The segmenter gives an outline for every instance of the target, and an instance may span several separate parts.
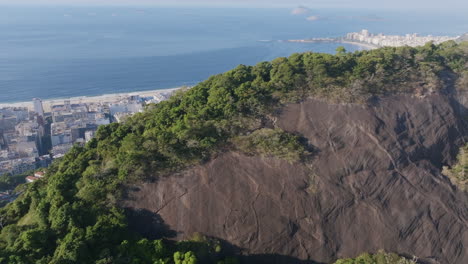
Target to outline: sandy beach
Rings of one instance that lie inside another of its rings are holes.
[[[176,88],[164,89],[145,91],[141,91],[122,93],[108,94],[96,96],[84,96],[65,98],[48,99],[44,99],[43,102],[44,111],[49,112],[53,105],[63,104],[65,100],[70,100],[71,104],[84,103],[110,103],[117,102],[121,100],[126,97],[137,95],[144,97],[148,97],[153,96],[164,93],[169,93],[179,89],[183,87],[178,87]],[[26,107],[30,110],[33,110],[33,103],[31,97],[31,101],[20,102],[10,103],[0,103],[0,108],[9,107]]]
[[[378,46],[371,44],[361,42],[347,41],[344,40],[340,41],[340,43],[349,44],[358,46],[368,49],[375,49],[379,48]]]
[[[351,41],[340,39],[339,40],[330,38],[318,38],[316,39],[303,39],[291,40],[287,40],[284,42],[299,43],[337,43],[348,44],[358,46],[367,49],[375,49],[379,48],[379,46],[367,43],[355,41]]]

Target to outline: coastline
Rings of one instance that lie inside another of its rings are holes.
[[[376,49],[380,47],[372,44],[370,44],[361,42],[357,42],[351,41],[342,40],[338,42],[341,42],[339,43],[354,45],[362,47],[368,49]]]
[[[126,97],[137,95],[143,97],[147,97],[156,95],[164,93],[168,93],[173,92],[180,89],[185,87],[178,87],[174,88],[160,89],[157,90],[143,91],[127,92],[110,94],[106,94],[95,96],[81,96],[65,98],[60,98],[46,99],[42,100],[44,111],[50,112],[52,106],[63,103],[66,100],[70,100],[71,104],[84,103],[98,103],[103,102],[110,103],[117,102]],[[31,97],[31,101],[27,101],[10,103],[0,103],[0,108],[9,107],[26,107],[30,110],[33,110],[33,103]]]
[[[369,50],[374,49],[380,48],[380,46],[375,45],[367,43],[355,41],[346,40],[342,39],[327,39],[323,38],[325,39],[303,39],[287,40],[284,42],[297,43],[335,43],[348,44],[358,46]]]

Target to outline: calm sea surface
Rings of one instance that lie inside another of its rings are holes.
[[[36,7],[25,8],[0,6],[0,103],[28,101],[36,96],[45,99],[169,88],[185,85],[193,85],[212,75],[226,71],[240,64],[254,65],[258,62],[305,51],[334,53],[337,44],[311,44],[268,42],[263,40],[300,39],[314,37],[336,37],[366,28],[372,32],[390,34],[414,33],[440,35],[458,35],[468,32],[468,17],[464,13],[406,12],[394,12],[374,10],[316,10],[307,15],[292,16],[288,9],[208,9],[196,8],[190,9],[170,8]],[[350,51],[359,50],[357,46],[343,45]],[[318,16],[318,20],[308,21],[307,16]]]

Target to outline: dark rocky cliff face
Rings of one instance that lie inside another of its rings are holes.
[[[131,198],[124,203],[126,207],[149,211],[160,216],[169,229],[177,232],[178,238],[189,237],[196,232],[222,239],[240,248],[247,254],[275,254],[313,262],[328,263],[338,258],[355,256],[363,252],[375,252],[379,249],[418,257],[428,263],[468,263],[468,195],[460,191],[440,172],[443,165],[450,165],[467,135],[464,108],[448,95],[434,94],[423,98],[404,96],[395,96],[377,100],[368,106],[356,105],[335,105],[311,99],[285,107],[278,117],[275,126],[304,136],[317,151],[307,163],[292,163],[272,158],[251,157],[237,152],[226,152],[206,163],[152,183],[145,183],[129,194]],[[156,223],[135,217],[140,229],[150,233]],[[267,263],[297,263],[287,259],[277,257]]]

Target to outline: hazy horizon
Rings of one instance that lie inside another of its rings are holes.
[[[404,0],[385,1],[359,0],[352,1],[338,0],[332,0],[326,1],[322,0],[316,1],[293,0],[289,1],[277,0],[207,0],[202,1],[194,0],[173,1],[163,0],[13,0],[0,0],[0,5],[28,6],[49,5],[58,5],[62,6],[66,5],[77,6],[152,6],[189,7],[230,7],[261,8],[294,8],[298,6],[304,6],[310,8],[364,8],[375,9],[379,8],[392,9],[441,9],[448,10],[452,9],[458,11],[462,8],[468,8],[468,2],[462,3],[458,0],[450,0],[442,1],[430,0],[426,1],[418,0],[409,2]]]

